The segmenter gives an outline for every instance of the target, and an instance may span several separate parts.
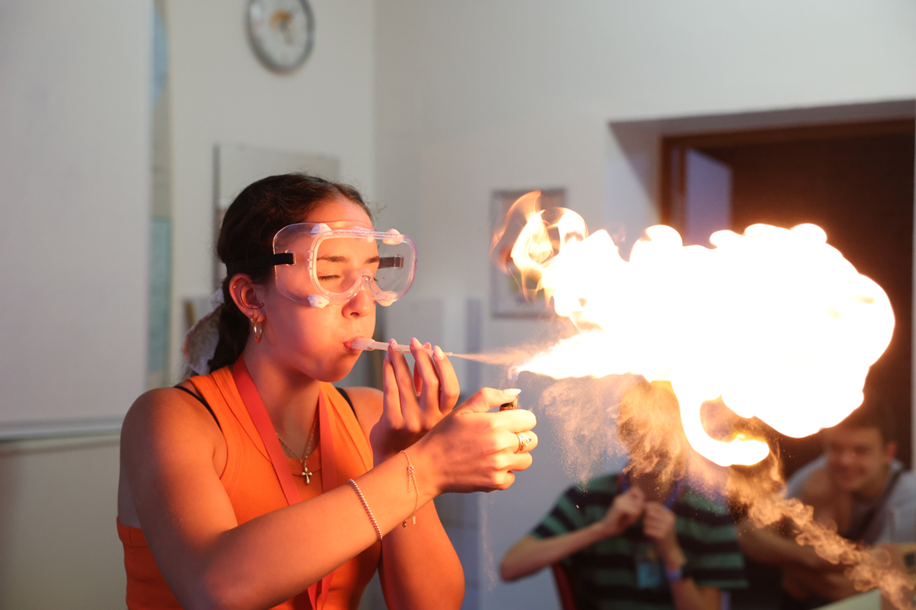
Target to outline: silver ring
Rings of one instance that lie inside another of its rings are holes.
[[[533,438],[524,436],[520,433],[516,433],[519,442],[517,450],[514,452],[517,454],[522,453],[533,440]]]

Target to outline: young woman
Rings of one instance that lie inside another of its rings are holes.
[[[218,241],[218,254],[228,267],[218,314],[218,342],[204,375],[192,377],[178,386],[150,391],[137,400],[126,416],[122,432],[118,530],[125,549],[128,608],[286,608],[356,608],[366,585],[378,567],[388,608],[459,608],[464,592],[463,571],[430,500],[442,493],[505,489],[531,464],[530,450],[537,444],[534,415],[526,411],[486,412],[519,393],[485,388],[455,408],[460,389],[453,369],[441,349],[410,340],[415,370],[392,344],[383,364],[383,389],[347,388],[343,393],[330,385],[349,373],[360,354],[351,341],[374,334],[376,303],[389,304],[409,290],[416,261],[412,241],[394,231],[376,232],[361,196],[350,187],[302,175],[268,177],[247,187],[227,211]]]

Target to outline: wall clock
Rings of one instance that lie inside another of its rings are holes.
[[[314,17],[307,0],[249,0],[247,14],[247,29],[252,46],[257,56],[267,68],[279,73],[288,73],[302,65],[308,57],[314,45]]]

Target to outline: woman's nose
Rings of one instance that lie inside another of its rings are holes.
[[[372,294],[367,281],[363,280],[358,290],[354,295],[344,306],[344,315],[351,316],[361,317],[369,314],[375,306],[375,300]]]

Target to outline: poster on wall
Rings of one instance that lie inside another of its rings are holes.
[[[499,265],[492,265],[490,270],[491,280],[490,298],[492,315],[496,317],[539,317],[552,315],[541,292],[532,300],[528,300],[522,288],[522,278],[509,259],[508,251],[495,254],[505,265],[509,272],[504,271]],[[541,209],[556,207],[565,207],[566,194],[564,188],[532,188],[517,190],[496,190],[492,192],[490,211],[490,234],[493,235],[500,230],[509,210],[518,198],[532,191],[541,191],[540,204]],[[510,243],[515,240],[507,233],[503,242]]]

